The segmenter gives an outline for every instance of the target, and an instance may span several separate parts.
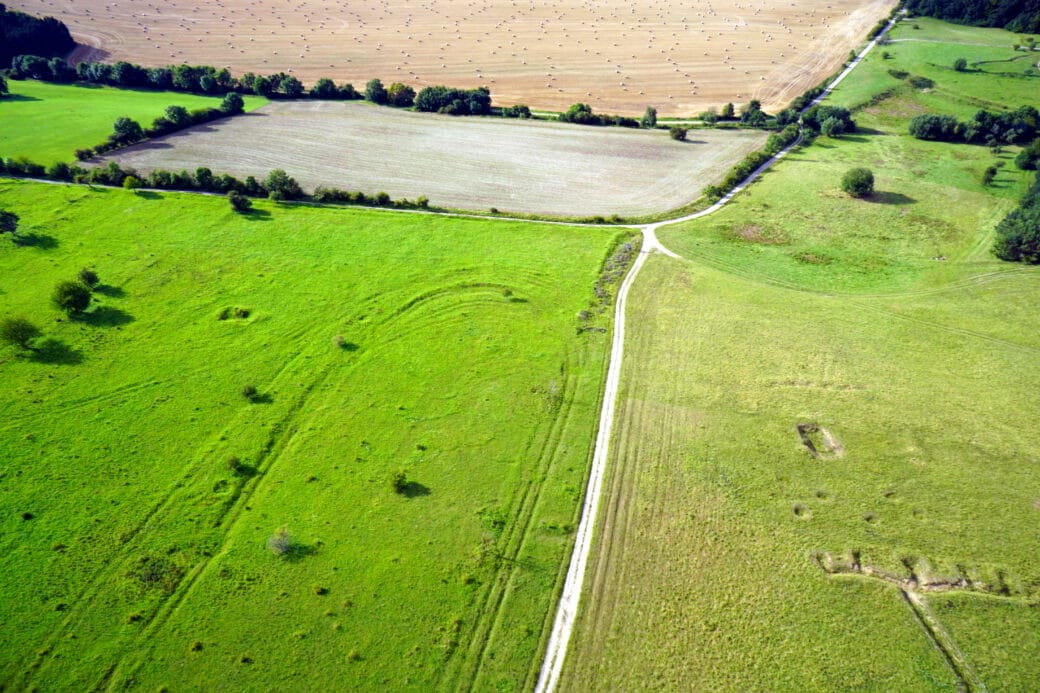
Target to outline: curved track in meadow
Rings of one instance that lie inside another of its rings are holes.
[[[585,573],[591,549],[611,437],[624,351],[625,311],[629,291],[650,252],[658,252],[678,260],[682,257],[661,244],[655,235],[658,228],[714,214],[803,141],[801,133],[796,140],[759,167],[744,181],[707,209],[691,214],[639,227],[643,236],[643,245],[636,261],[629,271],[618,293],[615,309],[615,326],[597,436],[586,493],[571,559],[543,662],[535,688],[535,693],[550,693],[554,691],[561,675],[578,610]],[[889,20],[885,27],[803,111],[819,103],[833,91],[889,31],[899,17]]]

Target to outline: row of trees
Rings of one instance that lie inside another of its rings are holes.
[[[992,145],[999,144],[1022,144],[1035,138],[1040,130],[1040,114],[1035,107],[1026,105],[1012,111],[994,113],[984,110],[979,110],[970,121],[962,122],[952,115],[922,114],[912,118],[908,126],[909,134],[919,139]]]
[[[600,115],[593,112],[590,105],[583,103],[575,103],[570,106],[567,111],[560,114],[557,119],[563,122],[585,125],[604,126],[615,126],[635,128],[640,127],[641,123],[635,119],[616,115]]]
[[[950,22],[982,26],[1005,28],[1009,31],[1021,33],[1040,33],[1040,4],[1033,0],[905,0],[905,8],[912,14],[934,17]]]
[[[798,139],[800,130],[797,124],[791,123],[782,130],[770,136],[763,149],[750,153],[740,162],[734,166],[720,184],[707,186],[705,193],[709,200],[715,201],[721,198],[746,179],[771,158]]]
[[[8,10],[4,4],[0,3],[0,64],[8,64],[14,56],[24,53],[33,53],[46,57],[63,56],[73,49],[75,44],[66,26],[58,20],[52,17],[38,18],[18,11]]]
[[[1021,201],[1020,206],[1008,214],[996,227],[996,237],[992,251],[998,258],[1008,261],[1023,262],[1029,264],[1040,264],[1040,172],[1038,172],[1036,179]]]

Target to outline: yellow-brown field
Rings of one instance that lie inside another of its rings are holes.
[[[414,85],[489,86],[496,104],[525,103],[536,108],[562,110],[576,101],[589,102],[597,112],[640,114],[647,105],[656,106],[662,116],[691,115],[711,106],[760,98],[767,110],[776,110],[835,70],[870,28],[896,4],[893,0],[835,0],[813,3],[773,0],[667,2],[587,0],[496,0],[487,3],[462,0],[425,0],[415,3],[372,0],[348,5],[327,0],[220,0],[214,2],[102,0],[21,0],[11,8],[58,17],[67,23],[77,41],[93,49],[78,51],[78,59],[126,60],[150,66],[183,63],[227,66],[237,73],[289,71],[308,85],[323,75],[360,86],[372,77]]]

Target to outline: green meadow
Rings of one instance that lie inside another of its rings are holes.
[[[0,244],[0,314],[27,316],[45,332],[32,353],[0,350],[0,450],[0,525],[3,542],[0,679],[6,689],[125,687],[203,689],[218,681],[229,690],[526,688],[532,684],[573,531],[598,410],[611,323],[593,288],[624,235],[616,231],[259,203],[253,214],[236,215],[221,197],[0,182],[0,205],[21,215],[21,243]],[[102,280],[86,315],[70,320],[48,304],[53,286],[91,266]],[[396,493],[390,482],[397,472],[406,476]]]
[[[127,116],[147,127],[171,105],[181,105],[189,110],[219,107],[222,98],[181,93],[121,89],[89,85],[62,85],[29,80],[8,80],[9,94],[0,100],[0,156],[7,158],[27,157],[33,162],[48,165],[59,161],[72,162],[77,149],[92,147],[104,141],[112,132],[112,126],[117,118]],[[267,101],[263,97],[243,96],[246,110],[253,110]]]
[[[1037,608],[1040,603],[1040,448],[1030,424],[1040,416],[1040,268],[999,262],[989,252],[994,227],[1036,175],[1013,167],[1014,146],[998,154],[985,147],[923,142],[906,135],[907,120],[920,112],[952,113],[966,119],[977,110],[1036,104],[1035,78],[947,70],[958,55],[970,61],[1011,55],[1015,35],[908,19],[893,35],[961,44],[898,41],[875,50],[828,101],[852,108],[861,131],[835,139],[822,138],[793,152],[716,215],[659,230],[658,238],[685,259],[651,258],[629,296],[628,344],[601,526],[562,688],[570,691],[633,689],[652,681],[664,689],[745,690],[1031,690],[1040,678]],[[868,200],[852,200],[839,190],[841,175],[856,165],[873,169],[877,193]],[[921,91],[887,74],[891,66],[934,79],[936,87]],[[983,187],[982,172],[991,164],[1000,166],[995,183]],[[921,599],[914,607],[903,589]]]

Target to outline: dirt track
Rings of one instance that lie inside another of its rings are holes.
[[[322,75],[359,86],[372,77],[420,86],[443,83],[467,87],[488,85],[497,104],[527,103],[533,107],[560,110],[577,101],[589,102],[596,111],[639,115],[650,104],[663,115],[692,115],[710,106],[758,98],[772,111],[834,71],[870,28],[895,5],[894,0],[834,0],[811,7],[785,0],[695,0],[691,2],[634,0],[621,4],[604,0],[495,0],[478,4],[467,0],[425,0],[419,3],[385,0],[347,5],[326,0],[219,0],[206,4],[177,0],[78,0],[74,3],[51,0],[21,0],[12,8],[59,17],[68,24],[78,41],[98,49],[85,55],[155,65],[186,62],[230,67],[237,72],[290,72],[309,84]]]
[[[730,166],[764,142],[765,132],[697,130],[686,143],[673,142],[665,132],[488,118],[463,118],[415,113],[357,103],[294,101],[274,102],[254,113],[210,124],[128,148],[110,157],[125,165],[145,171],[156,168],[193,170],[204,165],[216,172],[262,177],[273,168],[284,168],[309,191],[319,184],[374,194],[383,190],[394,198],[427,196],[433,205],[478,210],[496,207],[505,211],[562,215],[636,215],[676,208],[697,197],[704,186],[719,179]]]

